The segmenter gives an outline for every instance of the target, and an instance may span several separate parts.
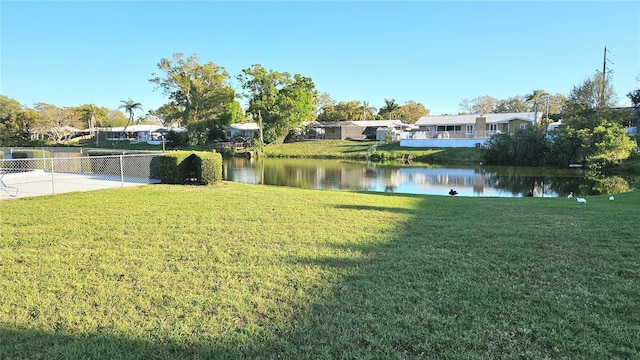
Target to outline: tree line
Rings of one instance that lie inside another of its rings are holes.
[[[122,101],[120,107],[114,110],[92,104],[84,104],[77,107],[59,108],[52,104],[37,103],[31,109],[6,96],[0,96],[0,143],[7,144],[45,138],[60,144],[68,134],[68,128],[93,129],[97,126],[127,126],[133,123],[177,124],[187,128],[188,145],[202,145],[212,140],[223,138],[225,128],[234,123],[258,122],[262,125],[265,143],[282,142],[303,123],[313,121],[377,120],[390,119],[413,123],[431,111],[423,105],[412,100],[400,105],[393,98],[384,100],[383,107],[375,108],[365,101],[334,101],[328,93],[318,93],[312,79],[303,75],[271,70],[257,64],[243,70],[235,77],[243,91],[237,93],[231,83],[231,77],[223,67],[211,62],[201,63],[196,55],[187,56],[176,52],[171,58],[163,58],[157,65],[157,69],[148,80],[166,97],[167,102],[158,108],[140,114],[143,105],[130,99]],[[569,95],[550,94],[542,90],[534,90],[529,94],[503,99],[497,99],[487,95],[460,101],[460,113],[479,114],[536,111],[546,114],[546,120],[551,121],[570,114],[577,114],[613,105],[615,96],[610,79],[597,73],[582,84],[573,88]],[[640,89],[626,95],[637,103],[640,97]],[[247,110],[242,109],[239,99],[247,99]]]

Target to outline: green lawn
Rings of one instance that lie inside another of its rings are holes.
[[[586,206],[564,198],[474,198],[400,195],[295,189],[224,182],[210,187],[156,185],[0,201],[0,359],[435,359],[628,359],[640,357],[640,225],[638,211],[640,192],[618,194],[613,202],[602,196],[588,197]]]
[[[265,146],[265,155],[271,157],[296,157],[319,158],[342,158],[364,160],[369,154],[367,150],[378,143],[374,141],[325,140],[324,140],[316,140]],[[481,150],[473,148],[436,148],[432,149],[400,147],[398,142],[378,146],[373,154],[384,156],[386,160],[400,160],[404,154],[410,153],[414,160],[426,163],[463,163],[467,162],[476,163],[481,161]]]

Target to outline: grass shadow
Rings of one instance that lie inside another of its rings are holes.
[[[288,323],[271,321],[267,313],[251,327],[237,327],[213,342],[191,337],[192,343],[176,342],[175,337],[127,340],[103,332],[82,337],[66,335],[63,331],[50,333],[0,326],[0,359],[83,358],[150,359],[483,359],[592,358],[632,358],[639,353],[640,313],[637,306],[640,277],[633,255],[638,249],[634,242],[637,226],[619,233],[602,233],[606,240],[588,237],[594,230],[583,230],[599,218],[598,203],[579,208],[555,198],[551,207],[525,199],[472,199],[411,196],[405,207],[397,206],[392,195],[375,196],[385,201],[368,203],[349,198],[353,203],[328,205],[324,210],[345,226],[350,222],[340,216],[359,210],[366,214],[382,213],[372,218],[378,221],[403,219],[371,241],[325,243],[337,253],[359,254],[345,257],[284,253],[279,259],[282,263],[318,268],[324,274],[336,274],[329,289],[305,306],[293,310]],[[561,222],[549,210],[566,213]],[[601,250],[604,243],[608,252]]]
[[[488,359],[578,358],[630,358],[640,353],[640,343],[632,341],[640,314],[629,301],[628,292],[639,293],[624,286],[615,289],[599,288],[588,279],[595,274],[584,268],[587,255],[581,253],[579,235],[571,234],[571,227],[559,232],[557,228],[542,229],[538,224],[551,218],[547,215],[510,201],[503,209],[502,217],[521,224],[520,228],[501,227],[496,223],[495,206],[478,202],[478,208],[471,212],[467,203],[450,197],[447,211],[440,211],[426,200],[411,209],[382,208],[358,205],[337,205],[342,208],[412,213],[411,219],[398,228],[389,241],[350,246],[353,252],[366,254],[359,259],[321,258],[300,258],[295,260],[309,265],[340,269],[345,275],[334,287],[331,295],[314,304],[309,312],[300,315],[292,326],[279,333],[278,340],[254,355],[267,354],[271,358],[322,359]],[[615,306],[621,314],[613,315],[609,307],[616,298],[626,299],[626,305]],[[471,235],[465,224],[476,227]],[[612,269],[608,275],[617,275]]]

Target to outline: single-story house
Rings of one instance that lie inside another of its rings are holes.
[[[325,139],[336,140],[355,139],[359,140],[362,139],[381,140],[385,138],[386,132],[391,132],[393,136],[402,131],[412,128],[412,125],[404,123],[400,120],[372,120],[370,121],[347,121],[325,122],[313,122],[308,124],[306,130],[306,138],[311,139]]]
[[[225,139],[230,140],[241,138],[244,140],[250,140],[248,139],[258,138],[260,135],[260,129],[258,123],[237,123],[231,125],[225,129]]]
[[[527,112],[521,113],[475,114],[461,115],[426,116],[421,118],[414,124],[418,129],[410,132],[407,138],[401,140],[401,146],[414,147],[482,147],[493,134],[512,132],[540,122],[542,118],[542,113]]]
[[[182,132],[186,130],[182,128],[165,127],[157,125],[146,125],[133,125],[127,126],[125,132],[125,127],[108,127],[96,128],[97,134],[101,139],[103,138],[109,141],[121,140],[126,140],[133,144],[147,142],[145,143],[157,145],[161,144],[163,136],[165,136],[169,132]]]

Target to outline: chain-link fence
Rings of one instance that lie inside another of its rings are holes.
[[[109,155],[90,155],[86,153],[67,153],[67,157],[60,157],[60,153],[50,154],[43,150],[44,157],[34,158],[26,157],[0,160],[0,198],[51,195],[66,192],[95,190],[104,188],[129,186],[159,182],[154,159],[160,154],[156,153]]]

